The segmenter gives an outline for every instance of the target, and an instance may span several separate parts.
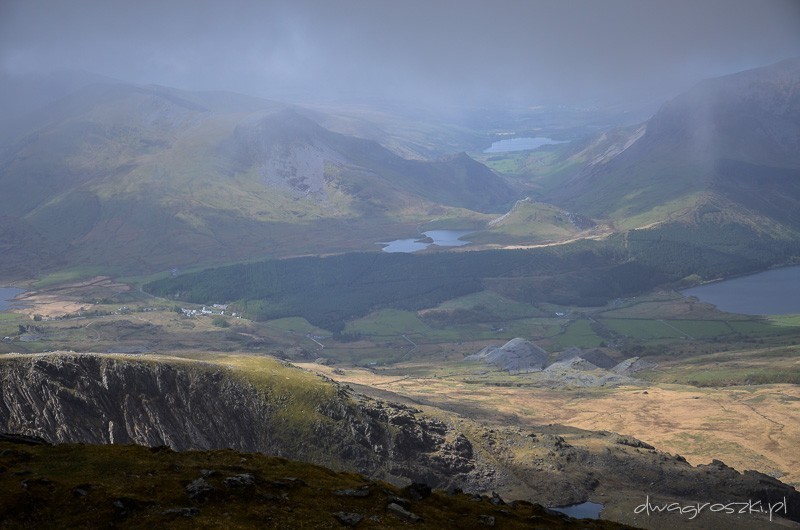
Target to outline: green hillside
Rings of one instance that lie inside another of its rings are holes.
[[[517,201],[509,212],[489,222],[486,231],[470,235],[471,241],[501,244],[536,244],[549,243],[567,240],[581,236],[586,237],[594,236],[604,232],[604,227],[598,225],[592,220],[582,215],[568,212],[550,204],[538,202],[529,197],[524,199]]]
[[[758,215],[795,228],[800,226],[795,212],[799,211],[800,146],[800,60],[791,60],[768,67],[706,81],[662,106],[658,113],[641,127],[628,129],[626,134],[605,134],[571,157],[584,161],[579,169],[556,175],[546,186],[545,200],[596,218],[610,219],[624,229],[672,219],[703,207],[704,197],[721,198],[745,209],[744,215]]]
[[[374,248],[374,242],[407,233],[412,227],[436,217],[468,215],[470,210],[501,213],[514,200],[515,192],[497,174],[463,154],[433,161],[406,160],[374,142],[328,131],[295,111],[271,102],[227,93],[196,93],[158,87],[144,87],[121,84],[94,84],[61,99],[30,117],[14,137],[6,138],[0,157],[0,209],[23,240],[35,240],[38,254],[58,253],[62,266],[99,265],[130,272],[151,271],[201,262],[214,263],[262,256]],[[2,273],[24,268],[30,246],[18,237],[2,241],[11,250]],[[37,265],[50,270],[55,264],[47,260]]]

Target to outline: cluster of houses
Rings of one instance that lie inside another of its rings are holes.
[[[222,316],[226,315],[227,305],[225,304],[213,304],[210,308],[204,305],[200,310],[196,309],[180,308],[183,315],[192,317],[197,316],[204,315],[208,316],[213,315],[218,315]],[[234,312],[229,315],[233,317],[238,317],[238,313]]]

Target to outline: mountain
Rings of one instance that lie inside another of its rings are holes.
[[[718,461],[697,467],[630,437],[550,425],[531,430],[514,427],[486,427],[440,409],[411,407],[361,395],[344,386],[267,357],[234,355],[192,360],[157,355],[143,356],[57,353],[40,355],[9,355],[0,360],[0,430],[60,443],[115,444],[116,449],[90,446],[81,452],[67,445],[50,449],[56,456],[22,446],[0,452],[0,492],[13,488],[14,495],[0,495],[0,516],[12,506],[20,507],[18,494],[33,495],[64,490],[75,505],[64,506],[67,511],[115,492],[123,512],[152,513],[146,506],[161,505],[156,514],[179,505],[214,513],[212,506],[199,501],[206,493],[211,501],[237,487],[268,493],[269,466],[258,466],[259,461],[294,468],[270,480],[281,480],[289,491],[282,501],[266,495],[261,501],[290,503],[302,494],[286,484],[300,484],[287,478],[310,468],[256,454],[238,455],[232,451],[258,452],[363,474],[366,478],[352,477],[351,484],[383,479],[399,486],[422,481],[433,487],[479,493],[497,492],[490,501],[477,495],[473,500],[502,505],[501,496],[553,506],[599,498],[608,508],[609,518],[629,524],[657,525],[645,517],[637,519],[634,509],[644,501],[644,495],[682,504],[703,501],[728,503],[737,501],[786,502],[785,518],[800,520],[800,496],[795,489],[756,471],[740,473]],[[701,518],[713,527],[723,523],[732,528],[753,526],[751,513],[740,519],[726,512],[717,519],[710,511]],[[365,488],[328,486],[328,493],[351,497],[380,497],[380,487]],[[114,488],[92,472],[96,468],[106,473],[129,472]],[[321,476],[349,482],[329,471],[319,470],[302,479],[314,484]],[[165,445],[175,450],[229,448],[225,451],[174,455]],[[164,458],[184,464],[167,466],[181,478],[167,479]],[[155,455],[148,462],[154,472],[137,471],[145,454]],[[163,484],[163,490],[143,487],[151,477]],[[150,452],[117,444],[132,443],[154,447]],[[82,455],[77,469],[64,454]],[[113,512],[110,501],[101,513]],[[95,468],[86,461],[104,462]],[[108,459],[116,459],[110,471]]]
[[[572,158],[583,163],[579,170],[558,176],[558,182],[550,182],[544,200],[595,218],[610,219],[623,229],[681,219],[687,222],[713,212],[719,220],[754,225],[775,236],[784,230],[800,230],[800,63],[799,58],[765,67],[705,81],[667,103],[649,120],[640,126],[602,134]]]
[[[410,208],[416,203],[440,204],[490,213],[509,201],[513,194],[509,187],[490,170],[463,153],[446,157],[436,161],[405,160],[372,141],[331,132],[293,110],[287,110],[267,117],[257,123],[238,126],[228,144],[229,156],[236,162],[235,173],[255,172],[274,186],[285,186],[294,192],[331,200],[331,188],[355,200],[362,213]]]
[[[452,211],[502,211],[513,200],[515,192],[495,173],[463,154],[432,161],[406,160],[375,142],[331,132],[283,104],[224,92],[191,92],[155,86],[138,86],[119,83],[95,83],[81,88],[28,115],[12,135],[5,135],[0,151],[0,209],[6,220],[4,230],[38,241],[35,247],[11,237],[1,240],[10,253],[3,272],[30,265],[24,256],[58,254],[61,266],[111,266],[123,270],[149,271],[201,262],[227,261],[257,256],[329,251],[372,247],[374,242],[402,232],[430,217]],[[52,268],[52,262],[38,263],[39,267]]]
[[[119,82],[108,77],[83,71],[63,70],[49,73],[30,73],[23,75],[14,75],[4,72],[0,72],[0,114],[3,118],[0,122],[0,138],[16,133],[20,127],[24,127],[29,118],[29,115],[78,90],[97,83],[114,83]]]
[[[506,243],[527,245],[534,244],[544,244],[583,237],[592,237],[604,233],[606,229],[585,216],[564,210],[550,204],[534,201],[530,196],[517,201],[507,213],[489,222],[486,230],[470,236],[472,241],[476,241],[498,244]]]

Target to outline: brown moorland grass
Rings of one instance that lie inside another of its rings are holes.
[[[308,363],[299,365],[343,382],[356,384],[402,395],[422,403],[469,415],[479,421],[502,422],[512,418],[523,427],[554,423],[591,430],[606,430],[633,436],[664,451],[680,454],[694,465],[707,464],[716,458],[741,471],[751,469],[772,474],[789,484],[800,485],[800,458],[796,450],[800,445],[800,387],[793,385],[766,385],[717,388],[698,388],[686,385],[661,384],[610,388],[554,389],[538,388],[521,383],[522,377],[507,376],[511,383],[525,386],[505,386],[470,383],[465,375],[426,377],[418,367],[407,367],[417,375],[405,377],[362,369],[346,369],[337,374],[329,367]]]

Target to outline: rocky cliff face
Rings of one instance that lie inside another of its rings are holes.
[[[534,433],[516,428],[489,428],[443,412],[435,417],[414,408],[361,396],[340,385],[270,359],[249,357],[239,370],[224,364],[140,356],[77,354],[46,354],[42,355],[7,355],[0,359],[0,430],[41,437],[51,442],[120,443],[171,447],[176,450],[230,448],[246,452],[259,452],[322,465],[396,483],[423,482],[441,489],[456,488],[476,492],[498,492],[505,497],[524,499],[547,505],[562,505],[591,499],[609,504],[608,518],[635,524],[650,523],[634,518],[634,508],[643,502],[645,494],[662,499],[717,502],[756,500],[774,503],[786,498],[789,518],[800,521],[800,493],[767,475],[749,471],[743,474],[716,461],[709,466],[691,467],[683,458],[665,454],[637,440],[607,432],[595,433],[557,426],[543,426]],[[734,527],[724,516],[719,522]],[[745,517],[742,528],[754,522]]]
[[[120,443],[154,446],[166,445],[176,450],[225,448],[283,456],[342,469],[352,469],[376,477],[395,481],[414,480],[444,486],[469,479],[465,475],[475,471],[472,446],[466,438],[441,422],[418,415],[416,410],[399,405],[354,398],[343,387],[316,379],[310,389],[304,380],[280,389],[264,388],[218,365],[181,361],[168,363],[133,357],[61,354],[11,357],[0,362],[3,384],[0,393],[0,430],[39,436],[51,442]],[[285,371],[295,371],[275,363]]]

